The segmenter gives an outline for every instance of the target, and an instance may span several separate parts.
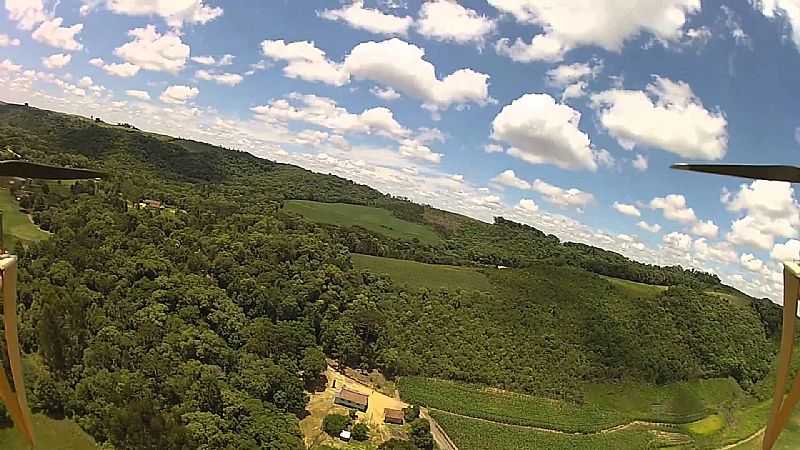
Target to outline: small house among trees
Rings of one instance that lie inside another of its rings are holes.
[[[334,402],[336,404],[366,412],[368,405],[369,396],[343,387],[336,395]]]
[[[140,207],[144,208],[161,209],[163,205],[162,204],[159,200],[146,199],[141,202],[140,203]]]
[[[384,410],[384,423],[391,423],[400,425],[404,425],[404,412],[401,410],[386,408]]]

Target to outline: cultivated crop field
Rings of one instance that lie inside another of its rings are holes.
[[[590,435],[567,435],[533,430],[484,422],[478,420],[459,417],[445,413],[431,412],[431,416],[443,427],[459,448],[474,450],[491,450],[504,449],[527,450],[610,450],[655,448],[671,444],[677,444],[684,441],[668,433],[662,434],[644,430],[624,430],[619,432]]]
[[[618,411],[602,409],[592,405],[580,406],[565,402],[495,390],[454,382],[411,377],[402,377],[399,384],[401,396],[405,401],[448,412],[509,424],[558,429],[569,432],[591,432],[615,426],[628,421],[628,417]]]
[[[492,290],[492,286],[486,276],[474,268],[454,266],[427,264],[411,261],[357,254],[350,255],[355,268],[369,270],[375,273],[388,274],[396,284],[404,284],[413,288],[443,288],[488,291]]]
[[[702,380],[656,387],[637,384],[592,384],[585,387],[584,401],[580,404],[500,391],[462,383],[413,377],[403,377],[400,382],[400,394],[406,401],[445,411],[507,424],[530,426],[573,432],[591,433],[633,421],[658,422],[680,424],[700,420],[727,404],[737,401],[743,394],[733,380],[723,379]]]
[[[307,219],[313,222],[344,226],[359,226],[369,230],[390,237],[405,240],[419,239],[421,243],[434,245],[442,242],[442,238],[429,227],[397,218],[390,211],[380,208],[340,203],[326,203],[302,200],[291,200],[285,202],[284,210],[302,215]]]

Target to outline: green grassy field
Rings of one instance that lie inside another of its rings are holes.
[[[600,275],[603,278],[611,282],[614,286],[619,288],[632,297],[654,297],[667,289],[667,286],[651,285],[627,280]]]
[[[504,449],[527,450],[605,450],[656,448],[685,441],[678,436],[658,434],[645,430],[630,429],[617,432],[592,435],[566,435],[532,430],[510,426],[499,425],[455,416],[445,413],[432,412],[431,416],[441,425],[459,448],[473,450],[491,450]]]
[[[394,238],[405,240],[419,239],[422,244],[438,244],[442,242],[442,238],[429,227],[399,219],[386,209],[339,203],[325,203],[302,200],[291,200],[285,202],[284,210],[299,214],[314,222],[344,226],[360,226],[366,229]]]
[[[70,420],[55,420],[39,414],[34,414],[33,420],[37,449],[58,450],[93,450],[102,448],[74,422]],[[30,450],[21,434],[14,428],[2,428],[0,432],[0,448],[7,450]]]
[[[0,209],[3,213],[4,229],[4,239],[7,243],[11,243],[14,238],[27,241],[35,241],[48,238],[49,234],[39,229],[26,215],[19,211],[18,205],[8,189],[0,189]]]
[[[474,268],[443,265],[432,265],[411,261],[357,254],[350,255],[355,268],[369,270],[375,273],[388,274],[394,282],[414,288],[443,288],[488,291],[492,290],[492,286],[486,276]]]
[[[733,304],[737,304],[743,306],[749,306],[751,301],[740,295],[735,295],[735,294],[713,291],[705,291],[705,293],[728,301]]]
[[[490,389],[468,384],[414,377],[403,377],[399,384],[401,396],[405,401],[441,410],[502,423],[554,429],[569,432],[595,432],[637,420],[643,421],[682,424],[698,421],[735,402],[741,401],[744,395],[738,385],[731,379],[714,379],[672,384],[664,386],[653,386],[638,384],[589,384],[584,387],[584,401],[580,404],[525,395]]]
[[[723,417],[717,414],[713,414],[711,415],[691,423],[686,426],[687,431],[693,434],[704,436],[712,435],[720,430],[726,425]]]

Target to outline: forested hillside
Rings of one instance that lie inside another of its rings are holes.
[[[646,266],[602,249],[562,242],[531,227],[498,218],[492,225],[398,199],[346,180],[256,158],[249,154],[16,105],[0,105],[0,146],[37,161],[101,169],[110,175],[101,182],[80,182],[63,191],[37,192],[33,205],[35,222],[54,235],[45,241],[20,245],[20,333],[30,368],[31,403],[36,410],[75,418],[92,436],[120,448],[172,449],[187,448],[304,448],[297,424],[307,401],[306,390],[324,370],[326,356],[353,367],[378,368],[389,376],[416,375],[472,382],[581,402],[581,382],[622,380],[661,383],[704,377],[731,377],[748,390],[769,371],[780,311],[766,300],[749,299],[750,305],[735,304],[705,292],[726,289],[715,276],[675,267]],[[477,266],[490,280],[493,290],[405,288],[380,275],[353,268],[350,252],[427,262]],[[403,220],[431,227],[441,236],[441,243],[421,243],[354,226],[316,224],[282,207],[291,198],[382,207]],[[657,296],[638,298],[588,271],[630,280],[672,286]],[[141,200],[159,200],[166,208],[138,207]],[[497,271],[495,264],[514,268]]]

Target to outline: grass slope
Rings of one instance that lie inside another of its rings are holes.
[[[366,229],[391,237],[410,241],[415,238],[424,244],[438,244],[443,241],[432,229],[426,226],[399,219],[386,209],[341,203],[325,203],[303,200],[291,200],[285,202],[284,210],[297,213],[314,222],[343,226],[360,226]]]
[[[707,294],[711,295],[738,305],[745,306],[750,306],[750,301],[745,296],[735,294],[722,292],[712,291],[706,291]]]
[[[4,229],[4,240],[10,244],[13,238],[28,241],[34,241],[47,239],[49,234],[39,229],[26,215],[19,211],[19,206],[8,189],[0,189],[0,209],[3,213]]]
[[[361,269],[366,269],[376,273],[388,274],[394,282],[414,288],[443,288],[488,291],[492,290],[492,285],[484,274],[473,268],[455,266],[426,264],[411,261],[357,254],[352,254],[351,256],[354,267]]]
[[[638,297],[646,297],[651,298],[656,296],[667,289],[667,286],[651,285],[627,280],[605,276],[601,276],[623,291],[628,295],[635,298]]]
[[[89,435],[84,432],[76,423],[70,420],[56,420],[40,414],[36,414],[32,416],[37,447],[38,449],[91,450],[100,448]],[[17,428],[2,428],[0,432],[0,448],[7,450],[30,450]]]

